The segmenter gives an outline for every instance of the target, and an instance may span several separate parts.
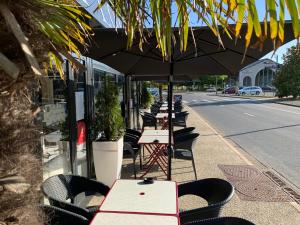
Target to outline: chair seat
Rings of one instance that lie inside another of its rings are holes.
[[[177,159],[192,160],[192,155],[191,151],[183,149],[176,149],[176,151],[174,153],[174,157]]]

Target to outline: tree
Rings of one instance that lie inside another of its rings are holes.
[[[33,123],[35,116],[41,111],[32,99],[32,93],[40,88],[39,79],[46,74],[47,69],[55,68],[63,75],[62,70],[63,55],[80,68],[84,68],[72,58],[71,53],[80,53],[75,43],[85,45],[85,38],[90,34],[90,28],[83,22],[88,17],[78,6],[75,1],[65,0],[20,0],[16,1],[0,0],[0,7],[0,182],[0,224],[12,223],[17,224],[44,224],[42,215],[40,215],[37,206],[41,200],[40,186],[42,179],[42,152],[39,146],[41,129]]]
[[[288,49],[287,53],[283,56],[284,61],[283,64],[277,73],[277,75],[274,81],[274,85],[276,88],[278,97],[286,97],[290,95],[291,95],[295,98],[300,95],[300,50],[299,52],[300,45],[296,46],[294,46]]]
[[[141,95],[141,104],[143,108],[149,108],[153,102],[153,97],[150,92],[149,92],[147,88],[148,88],[148,86],[147,82],[143,82],[142,86]]]
[[[95,135],[97,135],[103,131],[106,142],[107,141],[114,141],[120,138],[123,132],[124,125],[123,122],[123,118],[121,114],[121,110],[117,86],[111,78],[105,77],[103,88],[101,88],[96,97],[96,102],[95,107],[96,105],[95,120],[94,122],[95,126]]]

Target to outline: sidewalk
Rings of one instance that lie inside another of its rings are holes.
[[[195,126],[200,135],[198,139],[194,153],[195,160],[197,171],[198,179],[213,177],[222,178],[228,180],[218,165],[254,165],[258,170],[263,171],[267,169],[250,156],[220,135],[205,121],[194,111],[185,105],[185,110],[189,111],[188,126]],[[225,207],[221,216],[235,216],[247,219],[258,225],[300,225],[300,205],[288,197],[288,201],[279,201],[275,202],[242,200],[237,194],[237,189],[235,195]],[[194,175],[191,161],[187,161],[175,159],[172,165],[172,179],[180,183],[194,180]],[[180,207],[186,209],[208,204],[194,197],[185,197],[180,200]],[[132,167],[132,159],[124,159],[123,163],[122,178],[133,178]],[[146,175],[149,177],[155,177],[158,179],[164,179],[167,177],[155,167],[154,171]],[[274,193],[267,193],[269,190],[261,190],[262,194],[272,195]],[[249,187],[245,186],[246,190]]]

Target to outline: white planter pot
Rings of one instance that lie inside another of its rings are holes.
[[[116,179],[119,179],[121,175],[122,162],[123,156],[123,137],[116,141],[100,142],[93,142],[93,152],[95,169],[97,180],[111,187]]]

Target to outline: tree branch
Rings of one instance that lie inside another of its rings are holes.
[[[33,71],[35,75],[42,75],[42,73],[38,63],[31,49],[26,36],[24,34],[20,26],[15,17],[8,7],[7,5],[2,3],[1,5],[0,3],[0,12],[4,18],[7,25],[11,30],[18,41]]]
[[[14,79],[18,79],[17,78],[20,72],[19,68],[17,67],[15,63],[14,63],[10,60],[3,54],[0,51],[0,68],[2,68],[8,75]]]

